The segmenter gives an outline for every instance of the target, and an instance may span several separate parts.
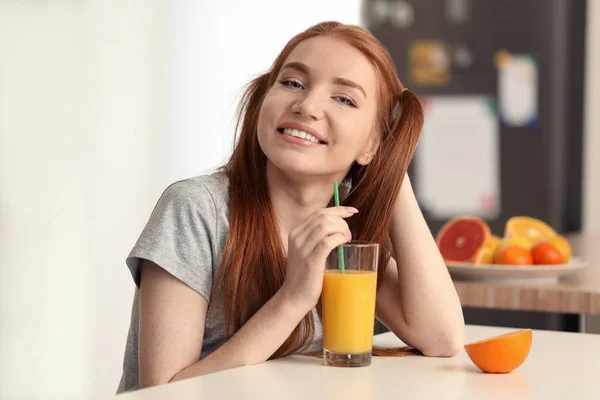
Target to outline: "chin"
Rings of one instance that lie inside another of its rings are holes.
[[[331,163],[325,159],[315,159],[322,158],[317,155],[308,153],[304,151],[279,145],[279,143],[268,140],[262,140],[259,134],[259,143],[263,152],[267,159],[267,164],[271,164],[271,167],[281,173],[285,176],[293,180],[319,177],[336,174],[336,172],[331,170]]]
[[[305,178],[309,178],[317,176],[327,175],[328,173],[317,166],[308,164],[305,158],[292,155],[288,156],[283,152],[273,157],[267,156],[267,164],[271,164],[271,167],[286,176],[292,179]]]

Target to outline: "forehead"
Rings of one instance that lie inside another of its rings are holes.
[[[291,52],[285,61],[284,65],[290,62],[301,62],[305,64],[310,68],[311,72],[322,77],[338,77],[352,80],[363,86],[367,92],[367,87],[374,92],[376,85],[376,76],[375,69],[370,61],[357,49],[341,40],[329,37],[314,37],[303,41],[296,46]]]

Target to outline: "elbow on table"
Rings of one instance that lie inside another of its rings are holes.
[[[443,345],[440,344],[425,348],[421,350],[424,356],[429,357],[453,357],[457,355],[462,349],[463,345],[458,343],[451,343]]]
[[[437,341],[428,346],[426,346],[422,349],[420,349],[424,356],[429,357],[454,357],[463,349],[464,345],[464,337],[461,335],[457,335],[454,337],[448,337]]]

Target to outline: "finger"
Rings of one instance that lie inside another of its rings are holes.
[[[337,233],[327,237],[320,241],[313,250],[312,257],[315,262],[315,264],[320,263],[325,260],[328,255],[338,246],[348,242],[348,241],[344,235]]]
[[[337,206],[333,207],[330,207],[320,210],[322,213],[337,215],[341,217],[346,217],[347,213],[351,214],[347,216],[349,216],[353,215],[359,212],[359,210],[354,207],[346,206]]]
[[[295,229],[292,236],[298,238],[303,238],[297,242],[304,243],[308,233],[314,228],[314,224],[318,222],[321,217],[327,215],[337,216],[342,218],[346,218],[350,217],[358,212],[357,208],[351,207],[343,207],[332,207],[319,210],[312,214],[300,225]]]
[[[320,241],[327,237],[338,233],[343,235],[349,242],[352,238],[348,223],[340,217],[328,215],[312,222],[303,233],[302,236],[297,237],[296,244],[302,253],[302,254],[309,255]]]

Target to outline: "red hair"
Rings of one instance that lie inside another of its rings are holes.
[[[259,145],[257,135],[258,117],[265,96],[275,81],[286,58],[301,41],[318,36],[328,36],[342,41],[361,51],[375,68],[379,82],[376,127],[380,135],[380,145],[371,163],[364,167],[354,163],[346,177],[352,186],[342,205],[351,205],[362,211],[348,220],[353,238],[380,243],[379,282],[390,259],[389,236],[393,207],[409,164],[414,155],[423,122],[423,110],[419,98],[400,83],[394,63],[384,46],[370,33],[361,27],[333,22],[325,22],[311,27],[290,40],[276,59],[269,71],[251,81],[244,92],[238,112],[238,121],[236,129],[236,144],[231,157],[223,168],[229,179],[229,191],[230,227],[220,266],[215,281],[213,296],[222,288],[227,335],[231,336],[280,289],[285,279],[286,261],[273,206],[270,200],[266,172],[266,157]],[[314,339],[314,319],[311,311],[306,316],[271,358],[276,358],[305,351]],[[390,355],[398,352],[374,349],[374,355]],[[316,307],[321,316],[321,301]]]

